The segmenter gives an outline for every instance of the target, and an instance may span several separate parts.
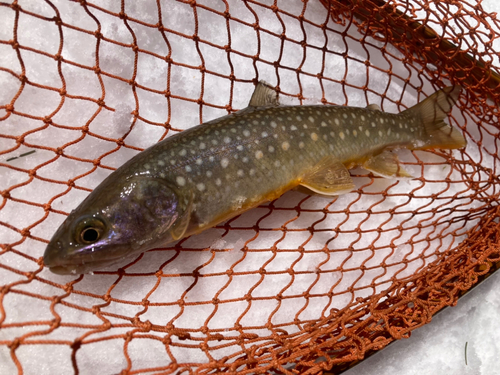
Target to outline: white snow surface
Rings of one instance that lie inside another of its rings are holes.
[[[439,181],[448,178],[454,183],[422,182],[417,179],[390,180],[355,177],[355,182],[360,191],[341,196],[331,205],[325,218],[321,211],[331,200],[291,191],[273,203],[273,212],[265,205],[245,213],[231,223],[232,230],[226,235],[217,227],[185,241],[182,246],[201,250],[192,252],[150,251],[125,272],[132,274],[155,272],[168,260],[157,288],[157,276],[124,277],[113,287],[118,275],[85,275],[73,288],[81,293],[70,294],[49,284],[34,281],[14,286],[18,290],[49,297],[61,295],[65,302],[89,309],[105,303],[101,297],[108,291],[114,301],[101,309],[112,324],[130,323],[119,316],[133,317],[145,307],[120,301],[160,303],[139,316],[142,322],[195,330],[205,324],[230,338],[238,321],[247,333],[268,334],[267,319],[291,333],[298,331],[293,319],[316,320],[333,308],[341,309],[358,297],[366,297],[387,288],[390,277],[401,279],[422,269],[436,258],[428,248],[443,251],[457,245],[474,222],[443,225],[454,214],[430,215],[431,210],[467,188],[458,171],[436,155],[423,152],[414,153],[422,161],[436,163],[420,168],[413,153],[401,151],[400,156],[414,176]],[[16,102],[15,110],[35,116],[47,116],[58,109],[52,120],[63,127],[50,126],[26,136],[26,142],[37,146],[58,147],[83,138],[63,151],[69,158],[59,158],[38,169],[36,175],[64,183],[94,168],[90,161],[116,148],[112,139],[124,136],[134,124],[125,144],[143,149],[163,138],[168,117],[173,128],[181,130],[227,114],[226,106],[243,109],[251,96],[256,71],[251,58],[232,52],[230,64],[226,53],[205,43],[199,43],[206,68],[224,76],[231,73],[248,82],[235,82],[232,103],[228,103],[230,81],[195,69],[202,63],[195,43],[169,32],[171,60],[185,65],[171,67],[170,91],[173,95],[198,100],[204,81],[203,112],[195,102],[172,98],[170,111],[162,91],[166,89],[168,68],[165,60],[140,52],[137,63],[136,82],[157,92],[137,88],[141,119],[133,120],[136,99],[130,86],[125,81],[103,75],[106,105],[114,110],[99,109],[93,101],[67,98],[60,109],[61,97],[57,92],[27,86]],[[495,359],[500,357],[500,330],[494,324],[500,305],[498,290],[499,275],[495,275],[452,307],[439,314],[430,324],[414,332],[409,340],[398,342],[346,373],[351,374],[493,374]],[[334,104],[360,106],[380,103],[384,111],[397,112],[416,103],[436,89],[425,81],[421,97],[397,78],[387,79],[388,58],[369,46],[370,76],[366,76],[367,53],[359,43],[328,30],[326,39],[319,27],[306,23],[307,44],[320,47],[326,44],[331,53],[326,55],[324,75],[337,81],[323,81],[326,101]],[[258,16],[260,25],[278,35],[260,32],[260,59],[256,65],[259,78],[277,85],[276,69],[271,63],[279,58],[282,31],[292,40],[301,41],[304,36],[297,18],[305,7],[301,0],[286,0],[286,9],[292,16],[280,14],[286,30],[274,12],[257,4],[272,5],[272,1],[261,0],[250,4]],[[304,59],[302,46],[286,41],[284,48],[279,74],[282,104],[298,104],[299,84],[294,69],[302,64],[300,79],[305,104],[320,102],[322,93],[318,79],[306,74],[319,74],[322,52],[310,47]],[[0,340],[11,340],[30,332],[40,339],[72,341],[87,332],[70,324],[100,325],[102,321],[94,314],[57,303],[55,311],[67,325],[45,336],[48,325],[27,325],[0,329]],[[15,352],[26,374],[71,373],[72,367],[69,345],[23,345]],[[59,194],[50,206],[66,213],[76,207],[89,191],[36,179],[11,191],[11,196],[44,205]],[[118,373],[128,365],[123,355],[124,340],[97,341],[82,346],[76,357],[81,373]],[[0,220],[18,228],[28,228],[33,236],[48,240],[66,215],[51,213],[45,221],[37,224],[44,215],[43,208],[9,200],[0,213]],[[20,13],[18,43],[53,55],[58,52],[60,37],[55,23]],[[21,293],[7,294],[5,324],[38,321],[52,322],[51,302]],[[99,50],[100,69],[127,80],[134,76],[134,52],[120,45],[102,41]],[[64,26],[63,58],[93,68],[96,56],[96,37]],[[67,94],[96,99],[103,93],[95,72],[71,64],[62,64]],[[19,171],[0,166],[0,190],[29,181],[29,175],[21,171],[42,165],[56,156],[53,151],[37,149],[36,153],[8,162]],[[171,363],[160,340],[132,340],[127,349],[135,369],[166,366]],[[28,80],[60,89],[62,85],[56,61],[46,56],[22,50]],[[163,0],[162,24],[184,35],[193,35],[195,28],[190,4]],[[228,44],[226,19],[198,7],[198,33],[205,41],[221,46]],[[132,35],[120,19],[90,7],[89,12],[99,19],[102,36],[124,44],[132,43]],[[78,2],[53,1],[65,23],[94,32],[97,24]],[[254,56],[258,47],[255,29],[244,24],[230,21],[232,49]],[[170,50],[157,30],[129,21],[140,47],[164,57]],[[16,136],[44,126],[42,121],[13,115],[1,124],[1,133]],[[159,17],[155,1],[125,3],[127,15],[154,25]],[[10,102],[19,88],[20,80],[0,69],[0,106]],[[323,6],[318,1],[309,1],[304,16],[317,24],[327,22],[330,29],[341,31],[344,27],[327,20]],[[39,269],[35,262],[11,252],[0,255],[1,264],[25,272]],[[200,349],[176,346],[171,354],[180,362],[208,362],[207,356]],[[11,41],[15,12],[4,6],[0,12],[0,40]],[[101,159],[101,165],[116,168],[139,151],[123,147]],[[19,62],[11,46],[0,44],[0,66],[20,74]],[[95,171],[75,181],[77,187],[95,188],[111,171],[100,166]],[[45,243],[30,238],[14,248],[36,259],[42,258]],[[230,14],[252,24],[256,17],[242,1],[228,1]],[[3,156],[0,162],[32,150],[8,138],[0,138],[0,150],[14,149]],[[41,1],[18,1],[22,9],[51,18],[55,10]],[[17,371],[6,345],[0,345],[0,375]],[[418,72],[393,61],[392,71],[419,86]],[[0,243],[14,244],[23,236],[7,227],[0,226]],[[25,276],[0,267],[0,285],[26,280]],[[79,276],[57,276],[44,269],[38,277],[60,284],[68,283]],[[249,292],[254,299],[250,308],[246,300],[220,304],[216,313],[210,301],[218,291],[218,300],[242,299]],[[375,94],[387,90],[387,99],[347,86],[344,92],[339,82],[343,79],[357,86],[367,85]],[[421,230],[402,231],[429,215],[435,225]],[[130,331],[130,327],[118,327],[88,336],[94,339]],[[237,345],[209,352],[217,360],[240,349]],[[377,251],[369,250],[377,232],[369,232],[384,222],[385,235],[375,241]],[[95,1],[100,7],[119,13],[119,1]],[[480,205],[464,196],[453,203],[469,210]],[[317,297],[306,302],[301,293],[324,295],[334,286],[335,298]],[[196,2],[224,12],[223,2],[206,0]],[[479,151],[471,141],[466,154],[479,161]],[[80,127],[90,122],[89,130],[101,137],[83,136]],[[235,275],[228,285],[227,269],[253,274]],[[259,221],[260,234],[242,228],[253,226],[270,211],[270,215]],[[285,297],[278,310],[275,296],[281,292]],[[404,208],[390,216],[387,211],[400,204]],[[463,361],[464,347],[468,341],[468,365]],[[312,239],[308,228],[320,219]],[[432,202],[426,196],[440,192],[440,199]],[[342,223],[336,237],[328,230]],[[466,118],[455,108],[453,115],[458,120]],[[364,63],[341,57],[346,48],[349,56]],[[358,268],[362,264],[371,269],[363,274]],[[367,233],[360,237],[355,231],[358,226]],[[196,268],[202,277],[198,280],[191,274]],[[295,208],[299,203],[302,210],[297,220]],[[407,258],[407,268],[395,263]],[[399,52],[387,45],[392,55],[401,56]],[[264,278],[257,272],[261,267],[267,270]],[[452,157],[463,158],[459,151],[453,151]],[[293,281],[287,270],[298,272]],[[493,10],[494,1],[482,2]],[[271,230],[285,225],[289,231]],[[373,212],[370,218],[365,212],[369,206]],[[181,312],[179,299],[187,303]],[[353,174],[366,175],[366,171],[356,170]],[[495,149],[485,141],[482,147]],[[275,246],[277,251],[261,251]],[[389,264],[385,273],[381,263]],[[294,250],[303,247],[304,255]],[[192,337],[204,337],[198,331]]]

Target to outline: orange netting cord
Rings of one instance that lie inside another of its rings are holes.
[[[499,82],[492,44],[500,35],[498,20],[473,0],[436,2],[421,0],[384,2],[379,0],[307,1],[161,1],[147,3],[86,1],[0,2],[0,78],[3,82],[0,100],[0,285],[0,370],[35,373],[39,364],[66,372],[87,372],[96,365],[106,373],[317,373],[342,370],[430,321],[436,312],[455,303],[462,294],[499,266],[499,131],[498,126]],[[468,149],[452,152],[407,152],[405,163],[416,172],[416,186],[400,181],[383,180],[361,170],[352,171],[359,189],[335,200],[292,193],[166,249],[152,250],[117,270],[63,278],[43,268],[42,252],[64,216],[104,177],[138,151],[189,126],[241,109],[259,78],[276,83],[282,97],[296,105],[312,98],[327,104],[363,105],[378,101],[384,110],[397,112],[445,84],[461,84],[465,91],[450,121],[467,135]],[[158,70],[156,81],[145,76],[144,71]]]

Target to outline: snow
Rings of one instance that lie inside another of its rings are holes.
[[[141,322],[190,330],[192,337],[206,337],[199,329],[205,325],[230,338],[238,335],[237,324],[247,333],[269,336],[268,321],[291,333],[299,331],[293,320],[316,320],[332,308],[341,309],[359,297],[366,297],[387,287],[389,278],[404,279],[436,259],[429,248],[442,252],[457,245],[474,222],[445,224],[454,214],[432,214],[432,209],[467,189],[459,172],[435,154],[400,152],[400,156],[416,179],[387,180],[367,177],[364,170],[353,171],[358,190],[335,200],[289,192],[272,204],[254,209],[227,223],[232,229],[214,228],[180,242],[192,251],[150,251],[126,268],[126,275],[108,274],[57,276],[45,269],[37,275],[46,282],[33,281],[16,285],[16,290],[52,297],[60,295],[66,304],[55,304],[55,313],[68,325],[44,334],[55,316],[50,301],[19,293],[8,293],[4,301],[7,324],[45,320],[48,325],[18,325],[0,330],[0,342],[30,333],[39,338],[72,342],[90,330],[72,326],[79,323],[96,329],[108,321],[118,326],[89,336],[94,342],[80,346],[76,359],[83,373],[116,373],[127,367],[123,340],[99,340],[132,331],[130,319],[137,315]],[[332,104],[360,106],[379,103],[384,111],[399,112],[399,99],[407,108],[423,98],[407,86],[401,99],[404,82],[394,77],[390,82],[385,71],[390,66],[401,77],[409,77],[418,86],[418,72],[381,53],[377,42],[363,50],[357,42],[308,23],[305,27],[309,46],[328,47],[324,71],[323,90],[315,76],[321,68],[322,51],[308,46],[305,56],[301,46],[290,41],[283,42],[283,56],[279,56],[283,26],[274,12],[263,6],[252,4],[253,13],[241,2],[229,2],[231,14],[247,23],[229,21],[233,53],[229,54],[208,44],[223,46],[229,43],[225,18],[198,7],[198,33],[207,43],[195,43],[180,36],[196,32],[191,5],[166,0],[161,22],[178,34],[168,33],[168,45],[157,30],[128,20],[139,47],[152,53],[139,53],[135,72],[133,50],[125,45],[135,40],[123,21],[91,6],[88,11],[99,19],[102,36],[118,43],[101,40],[98,52],[94,35],[63,26],[62,58],[81,65],[63,63],[59,73],[56,59],[23,50],[22,55],[29,81],[61,89],[63,76],[67,93],[84,99],[62,98],[57,91],[26,86],[14,105],[17,111],[41,117],[57,112],[51,119],[56,126],[44,127],[43,121],[13,115],[2,123],[2,133],[16,136],[28,132],[25,145],[18,147],[14,138],[0,138],[3,161],[31,150],[33,145],[52,148],[63,147],[66,157],[56,158],[55,152],[38,148],[36,153],[9,161],[16,170],[0,166],[0,189],[22,184],[11,192],[11,197],[39,203],[37,207],[9,200],[0,212],[0,220],[18,228],[28,228],[32,236],[48,240],[66,215],[51,212],[45,220],[43,206],[51,201],[52,209],[68,213],[112,171],[139,151],[178,131],[227,114],[226,106],[239,110],[247,105],[254,86],[249,80],[259,78],[281,87],[281,103],[291,104],[312,103],[325,99]],[[445,310],[430,324],[416,331],[410,340],[399,341],[348,373],[352,374],[461,372],[485,373],[499,353],[498,329],[491,325],[500,300],[491,285],[498,282],[498,274],[463,299],[457,307]],[[71,350],[68,345],[33,345],[22,346],[15,352],[27,373],[71,373]],[[57,25],[21,12],[18,43],[54,55],[61,46]],[[29,258],[10,252],[0,255],[0,263],[15,270],[36,271],[46,244],[32,238],[18,244],[21,234],[1,225],[0,237]],[[169,365],[162,341],[165,332],[150,332],[156,339],[133,339],[126,349],[135,369]],[[53,2],[65,23],[94,32],[99,27],[81,5],[60,0]],[[173,339],[177,344],[170,353],[180,363],[209,361],[205,353],[194,347],[199,341]],[[304,37],[298,18],[305,4],[299,0],[285,3],[291,16],[283,14],[288,39],[300,42]],[[158,15],[155,1],[140,6],[126,3],[126,14],[148,24],[156,24]],[[9,103],[19,90],[19,81],[0,69],[0,104]],[[318,25],[326,21],[332,30],[343,31],[343,27],[328,21],[321,3],[310,1],[304,15]],[[12,47],[0,44],[0,66],[20,74],[22,69]],[[0,14],[0,40],[11,40],[15,13],[5,6]],[[37,1],[18,1],[22,8],[49,18],[55,15],[52,7]],[[16,371],[7,347],[0,345],[0,374]],[[6,284],[27,280],[6,268],[0,268],[0,279]],[[231,355],[241,347],[233,345],[209,352],[216,359]],[[469,342],[469,365],[463,368],[461,355],[464,343]],[[464,197],[455,201],[470,210],[480,204]],[[207,0],[196,2],[225,12],[221,2]],[[480,161],[478,149],[471,143],[466,150],[472,160]],[[366,97],[363,90],[338,84],[343,79],[359,87],[366,85],[371,90]],[[113,1],[95,3],[113,12],[121,11]],[[70,295],[50,283],[68,284],[75,281]],[[33,179],[23,170],[37,168],[37,175],[55,182]],[[93,72],[97,51],[101,70],[119,78]],[[232,73],[247,82],[234,82],[218,77]],[[425,218],[432,224],[417,231],[414,225]],[[260,25],[271,33],[248,26],[254,22],[257,13]],[[183,64],[168,66],[162,57],[170,53],[172,61]],[[200,73],[201,55],[207,69],[218,74]],[[126,146],[117,150],[116,138],[125,137]],[[103,95],[107,109],[100,109],[95,101]],[[196,101],[202,93],[206,104],[201,111]],[[260,58],[255,65],[251,56],[259,53],[257,35],[260,39]],[[127,81],[134,77],[139,86],[134,91]],[[140,102],[139,119],[130,114]],[[173,96],[168,104],[163,92],[167,88]],[[386,232],[381,238],[374,229],[380,225]],[[91,161],[107,153],[96,168]],[[385,101],[375,94],[388,88]],[[68,189],[67,180],[75,179],[76,188]],[[431,201],[427,196],[438,192],[440,200]],[[461,152],[453,151],[453,158],[463,159]],[[372,64],[366,77],[365,59]],[[280,58],[279,73],[272,64]],[[401,56],[395,49],[385,46],[395,56]],[[82,133],[82,127],[89,125],[89,134]],[[426,83],[426,96],[434,90]],[[419,160],[434,163],[420,167]],[[299,83],[295,69],[302,69]],[[150,303],[146,310],[142,303],[145,298]],[[324,296],[331,291],[336,295],[330,299]],[[448,177],[454,184],[439,182]],[[406,258],[406,268],[397,263]],[[403,209],[388,213],[400,204]],[[251,306],[244,298],[251,294]],[[424,185],[417,177],[429,179]],[[251,228],[259,225],[259,235]],[[212,303],[215,295],[222,303]],[[453,116],[462,118],[456,108]],[[343,59],[345,50],[351,59]],[[167,121],[173,130],[167,133]],[[311,298],[301,296],[307,290]]]

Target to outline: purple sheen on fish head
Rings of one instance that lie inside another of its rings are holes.
[[[137,254],[173,241],[168,231],[178,218],[182,211],[177,192],[164,181],[147,177],[133,177],[120,184],[112,184],[104,182],[89,195],[67,218],[53,236],[46,249],[44,256],[44,264],[57,274],[86,273],[116,263],[133,254]]]

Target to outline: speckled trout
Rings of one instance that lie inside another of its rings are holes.
[[[138,154],[108,176],[67,218],[53,236],[45,251],[44,262],[52,272],[59,274],[86,273],[118,262],[126,257],[168,244],[218,224],[266,201],[275,199],[288,190],[299,187],[311,193],[332,196],[348,192],[355,188],[348,170],[358,165],[379,175],[390,177],[409,177],[392,151],[397,148],[418,149],[440,148],[445,149],[463,148],[467,143],[461,133],[444,122],[461,92],[460,87],[448,87],[435,93],[419,104],[398,114],[384,113],[377,107],[358,108],[341,106],[312,105],[304,106],[280,106],[276,90],[261,81],[256,87],[247,109],[197,126],[170,137]]]

